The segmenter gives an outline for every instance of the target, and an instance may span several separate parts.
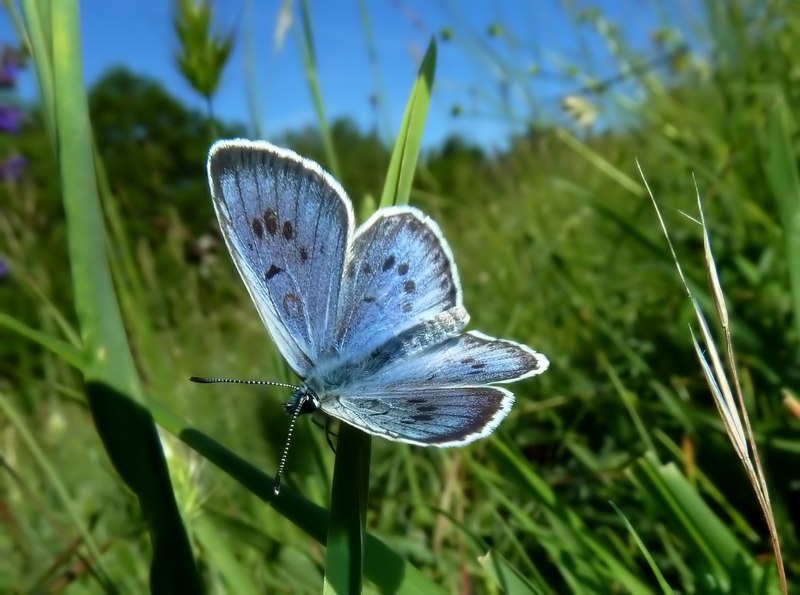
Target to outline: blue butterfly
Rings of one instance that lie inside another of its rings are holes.
[[[417,445],[448,447],[468,444],[493,432],[510,411],[515,397],[508,389],[493,385],[519,380],[545,372],[549,364],[545,356],[524,345],[474,332],[461,333],[470,318],[462,303],[462,290],[451,250],[436,223],[413,206],[382,208],[355,230],[353,206],[339,183],[317,164],[267,142],[228,140],[215,143],[209,153],[208,171],[213,203],[226,245],[273,342],[302,383],[286,405],[291,414],[320,411],[375,436]]]

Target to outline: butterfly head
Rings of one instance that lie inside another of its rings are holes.
[[[293,416],[308,413],[315,413],[320,407],[320,400],[316,393],[312,389],[304,385],[295,390],[295,391],[284,406],[287,413]]]

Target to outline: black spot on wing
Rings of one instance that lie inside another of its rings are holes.
[[[293,225],[291,221],[288,220],[284,222],[282,230],[283,237],[287,240],[293,239],[294,235],[294,230]]]
[[[279,267],[274,264],[273,263],[267,271],[266,270],[265,276],[266,280],[270,280],[278,274],[284,271]]]
[[[409,294],[413,293],[416,289],[416,285],[414,281],[409,279],[404,282],[403,287],[405,293]]]
[[[408,313],[412,311],[413,310],[413,306],[410,302],[407,302],[403,303],[402,308],[401,308],[404,313]]]
[[[396,259],[394,255],[390,255],[390,256],[386,258],[382,266],[382,269],[384,272],[388,271],[393,268],[396,262]]]
[[[277,233],[278,225],[278,220],[276,212],[273,209],[269,208],[264,211],[263,218],[265,227],[268,233],[273,236]]]
[[[398,274],[402,276],[406,275],[409,269],[409,263],[405,262],[399,265],[397,269]]]
[[[300,261],[304,263],[308,260],[309,256],[308,251],[306,247],[300,247],[299,251]]]
[[[252,221],[252,230],[255,235],[262,240],[264,232],[264,228],[262,223],[260,219],[256,217]]]

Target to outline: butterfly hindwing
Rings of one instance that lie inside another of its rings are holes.
[[[437,225],[419,211],[411,207],[393,207],[380,210],[356,231],[351,259],[346,266],[337,324],[336,349],[350,358],[365,357],[374,349],[386,343],[389,339],[422,322],[461,304],[461,287],[451,252]]]
[[[513,393],[503,388],[484,385],[500,382],[509,382],[545,372],[549,364],[546,357],[519,343],[490,337],[475,331],[460,335],[440,323],[442,315],[436,318],[439,335],[431,340],[410,336],[402,338],[401,345],[425,345],[422,349],[401,349],[399,357],[388,357],[384,363],[374,356],[356,368],[358,374],[350,375],[338,389],[338,396],[322,403],[322,410],[349,423],[355,422],[376,434],[386,433],[394,439],[413,443],[444,446],[465,444],[490,433],[509,411],[513,402]],[[430,335],[430,331],[419,324],[405,335]],[[392,347],[382,347],[374,353],[396,353]],[[448,318],[460,310],[455,308],[447,313]],[[372,365],[372,359],[376,359],[383,365]],[[388,342],[389,346],[398,341],[396,337]]]
[[[331,343],[347,250],[352,240],[354,218],[351,203],[337,182],[314,163],[265,142],[236,140],[218,142],[211,149],[208,168],[214,206],[226,244],[261,317],[280,352],[297,374],[304,378]]]
[[[459,387],[418,386],[360,395],[356,397],[340,397],[322,410],[372,434],[411,444],[446,447],[464,445],[490,434],[508,413],[514,401],[513,394],[504,388],[493,386],[463,386]]]

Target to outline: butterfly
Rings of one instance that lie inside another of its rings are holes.
[[[448,447],[464,445],[491,434],[509,412],[515,399],[510,390],[494,384],[515,381],[542,373],[549,367],[548,358],[525,345],[472,331],[463,333],[470,318],[462,302],[462,290],[452,253],[437,223],[410,205],[381,208],[356,230],[352,203],[338,182],[316,163],[266,141],[220,140],[209,149],[208,174],[213,204],[227,248],[275,346],[301,382],[285,407],[295,420],[299,414],[319,411],[375,436],[416,445]]]

